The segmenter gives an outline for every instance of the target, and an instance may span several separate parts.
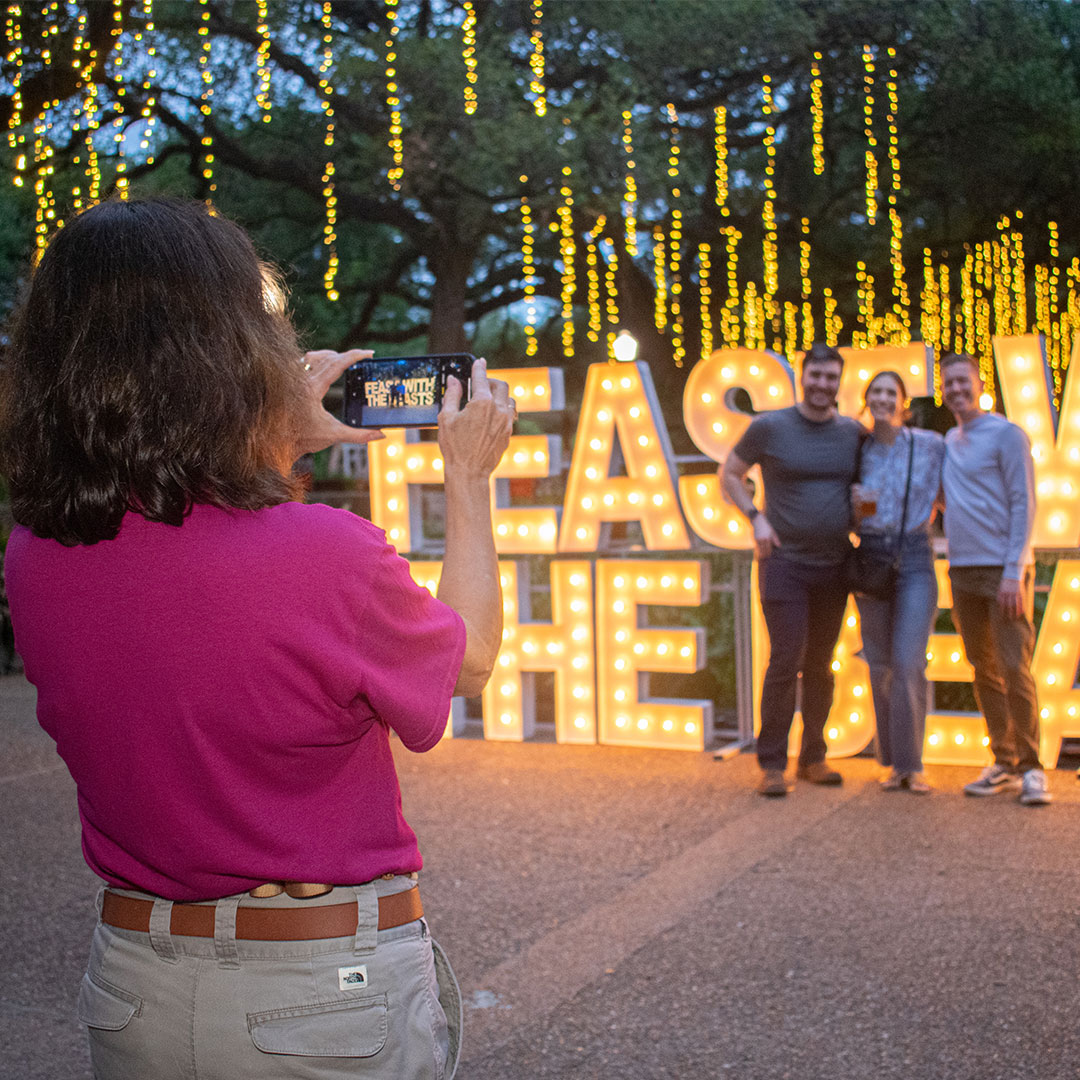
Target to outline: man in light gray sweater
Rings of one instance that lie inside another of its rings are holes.
[[[1034,561],[1031,540],[1035,509],[1034,481],[1030,442],[1024,431],[998,414],[983,412],[978,405],[983,386],[977,361],[965,354],[949,354],[941,359],[942,398],[959,423],[947,433],[944,470],[945,530],[948,542],[954,617],[974,672],[975,695],[986,722],[994,761],[964,791],[977,797],[1018,791],[1021,804],[1044,805],[1052,800],[1039,757],[1039,720],[1036,690],[1030,667],[1035,641],[1033,617]]]

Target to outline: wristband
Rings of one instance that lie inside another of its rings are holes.
[[[752,505],[748,512],[747,510],[746,517],[752,525],[759,515],[760,511],[757,507]]]

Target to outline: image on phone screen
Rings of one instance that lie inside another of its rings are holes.
[[[343,418],[345,423],[364,428],[436,426],[449,375],[458,378],[464,389],[463,403],[468,394],[470,373],[474,358],[468,354],[438,354],[425,356],[384,358],[361,361],[346,370]]]

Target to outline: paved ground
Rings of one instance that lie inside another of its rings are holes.
[[[800,786],[786,801],[765,801],[753,795],[754,763],[745,756],[720,764],[703,755],[534,744],[502,745],[467,739],[442,745],[426,756],[398,755],[407,814],[420,835],[427,862],[423,885],[430,922],[455,964],[469,1006],[461,1080],[527,1080],[531,1078],[739,1078],[743,1080],[911,1080],[1075,1080],[1080,1070],[1080,1029],[1077,1024],[1080,786],[1065,768],[1051,778],[1058,801],[1052,808],[1020,808],[1012,799],[966,800],[959,789],[975,770],[931,768],[932,798],[880,792],[865,758],[844,762],[845,786],[833,791]],[[18,676],[0,679],[0,1074],[13,1080],[89,1080],[89,1069],[74,1010],[97,884],[81,860],[72,784],[33,718],[33,690]]]

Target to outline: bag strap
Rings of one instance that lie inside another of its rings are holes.
[[[905,533],[906,520],[912,476],[915,439],[913,429],[908,429],[911,441],[909,447],[907,478],[906,482],[902,513],[898,539],[898,544],[902,544]]]

